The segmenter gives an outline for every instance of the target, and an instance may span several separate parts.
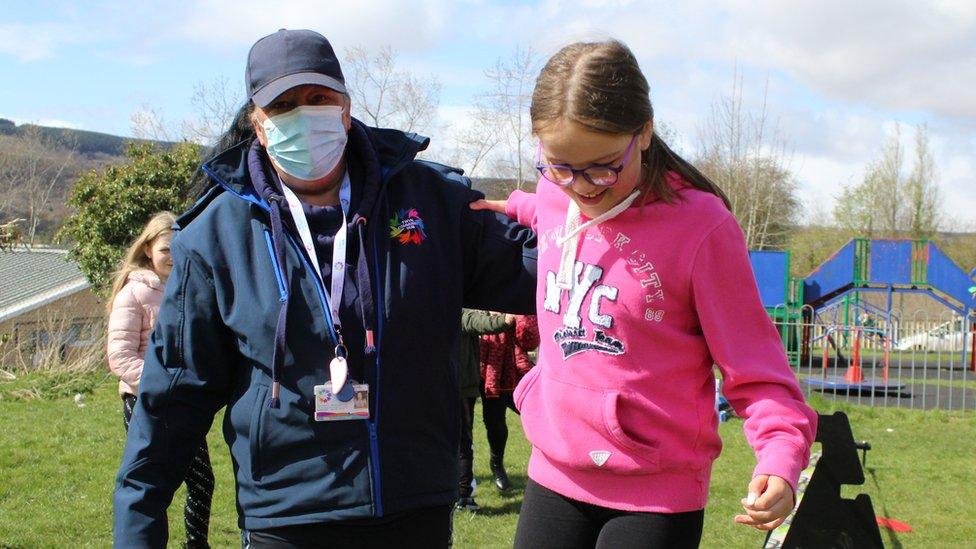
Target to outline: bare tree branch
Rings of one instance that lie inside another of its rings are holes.
[[[785,245],[789,232],[799,216],[801,205],[796,195],[796,182],[789,167],[791,155],[787,151],[786,141],[775,127],[770,125],[767,103],[768,80],[758,109],[754,112],[745,110],[743,96],[743,78],[735,71],[730,94],[712,105],[710,116],[699,129],[701,148],[695,163],[699,169],[725,191],[745,235],[749,248],[760,249]]]
[[[496,159],[496,175],[504,177],[513,177],[519,190],[528,181],[533,171],[531,164],[531,127],[529,115],[529,109],[533,87],[538,71],[538,55],[530,48],[516,47],[512,55],[508,60],[498,59],[493,67],[485,72],[490,84],[490,90],[478,97],[490,114],[503,150],[501,158]]]
[[[397,67],[397,52],[388,45],[372,54],[362,47],[355,47],[346,51],[344,58],[344,68],[347,90],[352,100],[354,113],[358,112],[365,113],[359,116],[369,125],[377,127],[394,127],[405,131],[422,132],[430,129],[436,119],[441,89],[439,81],[433,76],[422,78]]]

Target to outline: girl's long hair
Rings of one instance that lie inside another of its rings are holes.
[[[208,160],[217,154],[226,150],[242,142],[248,142],[254,139],[256,135],[252,125],[251,118],[254,106],[252,101],[246,100],[234,117],[229,127],[204,154],[204,158]],[[199,198],[216,183],[200,168],[194,176],[190,192]]]
[[[134,271],[141,269],[147,269],[152,270],[152,263],[146,252],[145,248],[152,245],[156,238],[172,232],[172,227],[176,219],[172,212],[166,211],[154,214],[143,230],[129,246],[121,263],[113,278],[112,290],[107,303],[107,313],[111,314],[115,298],[127,282],[128,276]]]
[[[641,132],[647,122],[653,120],[653,108],[650,100],[648,83],[640,69],[636,58],[626,45],[616,40],[595,43],[579,42],[566,46],[549,59],[539,76],[533,93],[530,111],[533,133],[537,133],[559,120],[569,120],[596,132],[635,135]],[[642,200],[646,202],[652,195],[668,203],[674,202],[675,193],[666,180],[667,171],[674,171],[695,188],[717,195],[730,209],[730,203],[723,191],[696,168],[673,151],[655,132],[648,149],[642,152],[644,180],[638,185],[644,192]]]

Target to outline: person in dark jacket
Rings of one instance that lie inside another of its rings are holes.
[[[139,398],[134,411],[114,493],[114,543],[120,547],[165,547],[168,535],[166,509],[219,408],[226,407],[222,432],[231,452],[236,480],[238,515],[245,545],[251,547],[445,547],[449,543],[450,511],[458,496],[458,339],[462,306],[526,314],[534,309],[535,241],[532,232],[497,215],[471,210],[467,205],[482,195],[469,189],[459,171],[413,158],[429,140],[394,130],[368,128],[352,117],[340,65],[328,40],[313,31],[283,30],[258,40],[249,53],[246,78],[249,100],[222,141],[227,146],[201,167],[211,181],[203,197],[178,220],[172,247],[173,265],[145,360]],[[354,408],[356,392],[365,392],[366,408]]]
[[[460,379],[461,417],[459,496],[456,509],[476,512],[481,509],[474,499],[473,472],[473,433],[474,411],[476,401],[481,394],[482,381],[480,373],[480,336],[505,332],[515,324],[515,315],[493,314],[486,311],[463,309],[461,320],[461,347]]]

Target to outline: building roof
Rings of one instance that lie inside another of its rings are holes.
[[[66,250],[35,247],[31,249],[17,249],[0,251],[0,322],[7,320],[89,287],[89,283],[76,264],[68,259]]]

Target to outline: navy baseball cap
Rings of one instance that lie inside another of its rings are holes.
[[[339,61],[329,41],[322,35],[310,30],[292,30],[282,29],[275,33],[264,37],[254,44],[249,52],[245,77],[248,96],[257,106],[265,107],[280,94],[296,86],[310,84],[321,85],[342,93],[347,93]]]

